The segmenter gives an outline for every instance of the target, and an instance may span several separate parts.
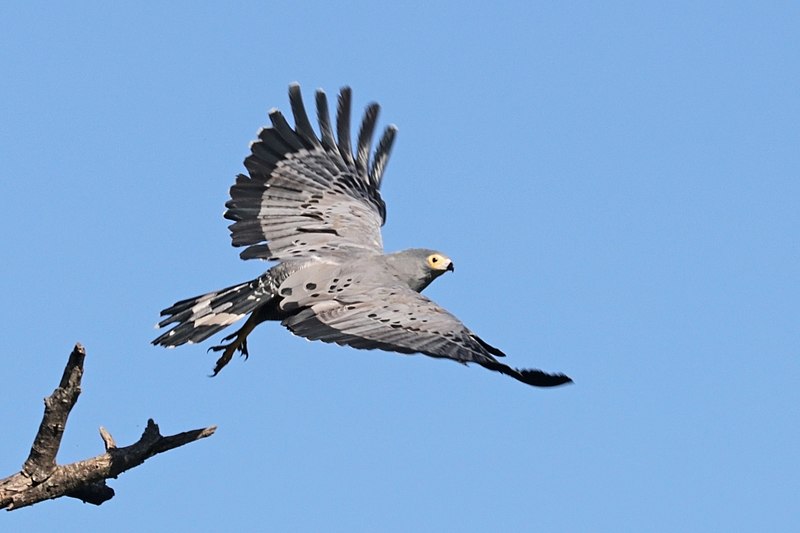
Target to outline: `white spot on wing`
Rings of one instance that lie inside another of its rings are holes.
[[[202,316],[207,314],[211,312],[210,300],[207,299],[199,302],[193,306],[191,310],[192,312],[192,316]]]
[[[194,326],[219,325],[228,325],[235,322],[245,315],[240,314],[220,313],[216,313],[216,314],[204,316],[194,321]]]

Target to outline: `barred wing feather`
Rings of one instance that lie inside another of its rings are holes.
[[[381,227],[385,221],[386,211],[379,189],[396,133],[395,126],[388,126],[370,160],[372,138],[380,107],[374,103],[367,106],[357,139],[356,154],[352,153],[350,138],[351,90],[346,87],[339,92],[336,137],[331,126],[325,93],[318,89],[316,97],[320,138],[314,131],[305,109],[298,85],[292,84],[289,91],[295,127],[290,126],[280,111],[272,110],[269,115],[273,126],[261,130],[245,162],[248,174],[240,174],[231,189],[225,217],[234,222],[229,226],[233,246],[246,247],[240,256],[244,259],[280,260],[352,253],[356,251],[382,253]]]

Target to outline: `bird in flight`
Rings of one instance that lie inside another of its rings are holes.
[[[221,353],[213,371],[214,376],[229,362],[236,351],[248,357],[247,337],[260,322],[278,321],[297,336],[362,349],[378,349],[406,354],[416,353],[479,365],[537,387],[552,387],[573,381],[564,374],[513,368],[497,360],[505,354],[480,338],[452,314],[420,293],[435,279],[455,269],[452,260],[439,251],[419,248],[384,254],[380,230],[387,215],[380,188],[397,129],[394,125],[387,126],[373,153],[372,140],[380,106],[373,102],[366,107],[354,149],[351,145],[351,89],[344,86],[338,96],[335,130],[330,118],[327,97],[321,89],[315,93],[319,136],[312,127],[297,83],[289,86],[289,98],[295,126],[291,127],[279,109],[269,111],[272,126],[261,129],[244,164],[248,173],[238,175],[225,206],[233,247],[245,247],[240,258],[272,261],[277,263],[256,279],[180,301],[162,311],[158,328],[170,328],[151,342],[167,347],[200,342],[247,316],[243,325],[211,350]]]

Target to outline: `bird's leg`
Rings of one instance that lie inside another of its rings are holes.
[[[223,339],[223,341],[232,341],[227,344],[223,344],[209,348],[209,351],[219,352],[223,351],[222,355],[216,362],[212,375],[216,376],[221,369],[229,363],[237,349],[246,360],[249,356],[246,339],[258,323],[255,312],[249,316],[247,320],[241,328]]]

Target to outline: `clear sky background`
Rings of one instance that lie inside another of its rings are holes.
[[[19,2],[0,5],[0,193],[3,240],[0,314],[3,345],[0,477],[19,470],[41,419],[43,398],[55,388],[73,344],[79,340],[88,350],[83,392],[69,421],[59,459],[63,463],[101,454],[100,424],[124,446],[137,440],[150,416],[166,434],[217,424],[217,435],[157,457],[110,482],[118,496],[98,508],[65,498],[0,516],[2,531],[83,531],[101,527],[121,531],[796,531],[800,524],[800,328],[800,8],[796,2],[499,2],[471,8],[465,2],[143,2],[125,9],[108,2]],[[383,238],[389,251],[418,245],[442,249],[458,267],[425,292],[506,354],[511,365],[566,372],[576,384],[552,390],[533,389],[498,374],[431,358],[362,351],[300,340],[274,324],[261,325],[250,338],[250,360],[235,359],[216,379],[207,377],[216,359],[203,345],[167,350],[149,345],[160,310],[180,299],[255,277],[268,265],[239,261],[221,214],[229,187],[270,107],[289,109],[286,89],[291,81],[300,81],[309,104],[315,89],[352,85],[357,113],[372,99],[382,103],[381,124],[396,123],[400,131],[382,189],[389,209]]]

